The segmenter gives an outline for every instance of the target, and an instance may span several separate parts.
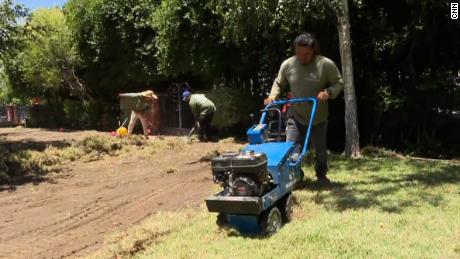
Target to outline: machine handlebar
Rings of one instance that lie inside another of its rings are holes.
[[[302,161],[308,150],[308,146],[311,133],[311,130],[316,113],[317,105],[317,98],[311,97],[309,98],[297,98],[285,100],[281,100],[275,101],[267,105],[266,106],[263,112],[259,124],[263,124],[266,118],[267,114],[267,112],[271,107],[276,106],[287,104],[300,103],[305,103],[303,102],[310,103],[310,102],[313,104],[309,122],[306,134],[306,136],[302,151],[297,160],[292,164],[294,165],[298,165]]]

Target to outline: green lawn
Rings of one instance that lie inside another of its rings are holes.
[[[95,257],[119,256],[123,258],[133,256],[140,258],[331,258],[339,257],[350,258],[362,257],[369,258],[393,257],[398,258],[460,258],[460,165],[446,162],[437,162],[414,160],[379,154],[356,160],[346,160],[340,156],[332,156],[330,178],[336,183],[333,188],[327,189],[318,188],[312,180],[314,173],[311,167],[306,167],[307,180],[302,189],[294,192],[299,203],[294,212],[294,221],[284,226],[275,236],[267,238],[252,238],[239,236],[235,231],[219,230],[215,224],[215,214],[208,214],[204,206],[198,209],[190,208],[180,212],[159,213],[128,232],[116,234]]]

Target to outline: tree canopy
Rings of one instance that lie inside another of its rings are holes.
[[[0,53],[3,64],[3,89],[9,89],[8,96],[26,98],[41,95],[46,99],[94,99],[109,104],[114,102],[113,96],[120,92],[135,91],[151,87],[163,92],[170,83],[189,81],[195,90],[213,92],[222,87],[231,90],[221,91],[226,94],[235,90],[258,102],[267,94],[282,61],[293,54],[292,41],[299,32],[308,31],[315,33],[320,41],[322,54],[332,59],[340,66],[339,43],[337,23],[338,1],[312,0],[210,0],[206,1],[190,0],[69,0],[62,10],[56,9],[35,10],[31,13],[9,0],[2,0],[0,12]],[[349,4],[354,73],[361,140],[365,144],[372,144],[416,151],[432,155],[440,153],[451,155],[460,153],[458,149],[459,138],[455,132],[459,130],[460,88],[454,82],[459,68],[460,50],[460,23],[450,19],[449,4],[443,1],[429,0],[380,1],[352,0]],[[330,146],[340,150],[343,146],[343,97],[331,103],[330,131]],[[243,108],[235,112],[250,113]]]

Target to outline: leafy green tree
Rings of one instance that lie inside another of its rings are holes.
[[[29,11],[21,5],[13,5],[13,0],[2,0],[0,3],[0,57],[3,57],[7,51],[11,49],[15,44],[18,39],[18,35],[20,34],[20,27],[18,24],[18,20],[27,16]]]
[[[224,114],[239,112],[248,114],[257,110],[233,109],[232,104],[250,100],[256,105],[267,94],[282,61],[293,54],[292,41],[299,32],[308,31],[315,33],[320,40],[322,54],[331,58],[341,67],[351,67],[341,60],[339,42],[353,52],[353,72],[342,69],[343,74],[354,81],[359,123],[359,139],[364,145],[368,143],[415,151],[424,154],[458,154],[458,129],[460,125],[457,114],[460,109],[460,89],[454,82],[460,56],[460,23],[451,20],[448,13],[449,5],[446,1],[426,0],[382,1],[356,0],[347,1],[349,7],[347,28],[353,37],[349,40],[339,34],[337,24],[346,20],[339,16],[343,0],[328,1],[324,0],[210,0],[206,1],[190,0],[68,0],[62,13],[58,10],[38,11],[29,19],[24,9],[13,5],[12,0],[2,0],[0,7],[0,54],[6,79],[1,84],[10,86],[9,96],[24,98],[41,94],[56,103],[67,103],[65,111],[76,107],[77,98],[85,99],[95,98],[100,105],[94,117],[107,107],[116,103],[115,94],[125,91],[136,91],[150,87],[166,88],[171,82],[190,81],[196,90],[205,91],[225,101],[221,107],[230,107]],[[335,149],[343,149],[345,140],[344,106],[345,100],[340,98],[331,103],[329,144]],[[246,114],[232,117],[231,125],[238,125],[238,120],[246,120]],[[238,97],[226,98],[234,93],[238,93]]]
[[[20,51],[16,53],[14,62],[18,68],[22,78],[28,88],[33,89],[30,94],[44,95],[64,89],[70,94],[83,100],[91,99],[86,90],[84,85],[75,74],[75,67],[78,63],[76,52],[73,46],[72,38],[63,13],[60,9],[56,8],[50,9],[40,9],[35,11],[24,27],[23,46]],[[17,91],[27,90],[20,86],[18,86]]]
[[[76,44],[78,52],[82,62],[78,72],[90,88],[92,94],[96,97],[114,96],[121,91],[131,91],[138,90],[158,80],[155,41],[156,33],[152,27],[152,14],[159,2],[155,0],[126,1],[121,0],[69,0],[65,6],[64,10]]]
[[[5,72],[3,62],[0,61],[0,101],[10,100],[9,99],[10,94],[9,91],[10,90],[9,85],[8,78]]]
[[[434,155],[441,152],[458,152],[458,148],[453,143],[460,140],[453,131],[460,126],[454,112],[460,110],[460,89],[453,84],[453,75],[457,72],[460,55],[460,23],[451,21],[448,11],[450,6],[446,1],[421,1],[381,2],[363,1],[361,5],[350,5],[350,20],[353,34],[360,37],[355,37],[352,46],[354,51],[356,84],[361,118],[367,123],[361,127],[364,142],[377,144]]]
[[[15,65],[14,58],[18,50],[22,45],[22,38],[23,32],[21,24],[20,26],[20,21],[25,19],[28,15],[28,10],[22,6],[13,4],[13,0],[2,0],[0,3],[0,98],[6,101],[13,101],[14,95],[11,87],[12,83],[22,81],[20,80],[9,80],[12,79],[19,79],[15,77]]]

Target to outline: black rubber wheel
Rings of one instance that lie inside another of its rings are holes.
[[[294,189],[300,189],[304,186],[304,182],[305,176],[303,169],[300,169],[300,174],[301,178],[297,181],[294,187]]]
[[[226,217],[226,214],[220,213],[217,215],[216,222],[217,226],[220,228],[227,228],[229,227],[229,223]]]
[[[285,222],[286,223],[291,221],[293,216],[294,198],[294,196],[290,193],[285,196],[279,201],[279,208],[282,216],[283,222]]]
[[[278,231],[281,228],[282,224],[282,216],[280,211],[278,207],[274,207],[262,213],[260,220],[260,225],[262,230],[262,234],[268,236],[272,235]]]

